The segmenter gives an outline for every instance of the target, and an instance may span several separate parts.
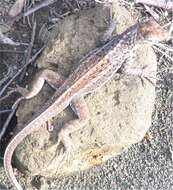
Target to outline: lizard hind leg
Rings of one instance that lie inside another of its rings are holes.
[[[64,124],[61,129],[58,135],[58,139],[63,143],[65,150],[64,156],[62,161],[65,163],[65,162],[69,163],[71,158],[73,155],[75,148],[75,147],[70,136],[70,134],[80,129],[88,122],[89,118],[89,111],[86,103],[83,97],[81,97],[74,100],[70,103],[70,105],[73,111],[74,111],[78,118],[76,119],[71,120]]]
[[[48,82],[49,85],[55,89],[56,89],[62,85],[62,84],[65,80],[65,78],[61,75],[54,71],[49,69],[41,69],[36,75],[33,80],[31,85],[28,91],[27,90],[27,94],[26,92],[24,96],[26,99],[29,99],[35,96],[39,93],[43,86],[45,81]]]
[[[157,80],[158,80],[156,76],[156,71],[154,70],[149,69],[148,66],[145,66],[140,69],[136,68],[125,68],[123,71],[123,73],[127,73],[125,74],[136,76],[140,78],[142,83],[143,86],[144,84],[143,78],[145,79],[154,86],[155,86],[156,79]]]

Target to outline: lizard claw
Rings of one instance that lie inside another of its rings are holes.
[[[145,85],[144,79],[148,81],[148,82],[154,86],[156,86],[155,82],[152,81],[150,77],[142,76],[144,77],[140,76],[139,77],[141,81],[142,86],[144,87]],[[154,78],[154,80],[155,80],[155,79]]]
[[[139,76],[139,78],[143,87],[144,87],[144,82],[143,77]]]
[[[151,84],[155,87],[156,85],[157,84],[150,79],[152,78],[146,77],[143,78],[145,79]],[[155,79],[154,78],[154,80],[155,80]]]
[[[139,76],[141,80],[142,84],[143,87],[144,85],[144,80],[142,79],[145,79],[146,80],[154,86],[155,86],[155,80],[159,80],[158,79],[156,76],[156,71],[154,70],[149,70],[147,65],[146,65],[142,67],[141,75]],[[152,81],[153,78],[154,81]]]

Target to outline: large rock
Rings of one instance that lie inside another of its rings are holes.
[[[151,124],[151,118],[155,97],[155,87],[146,81],[143,87],[140,79],[136,77],[116,74],[114,78],[96,92],[90,95],[85,98],[89,108],[91,117],[87,125],[71,135],[76,148],[73,154],[69,157],[69,161],[62,161],[66,153],[58,155],[59,146],[57,146],[57,138],[58,128],[51,132],[47,132],[46,124],[37,131],[30,135],[20,144],[16,150],[15,155],[19,164],[21,169],[26,168],[30,171],[31,175],[40,175],[48,177],[56,177],[63,174],[67,175],[75,171],[84,170],[105,161],[110,158],[119,154],[133,144],[141,141]],[[52,38],[50,42],[38,62],[38,67],[53,67],[57,72],[64,73],[67,77],[73,64],[77,63],[82,56],[97,46],[107,27],[107,21],[109,17],[109,12],[107,8],[97,7],[96,8],[81,12],[79,15],[73,15],[60,22],[54,29],[52,33]],[[37,112],[47,99],[51,96],[53,92],[46,84],[41,93],[36,97],[21,104],[17,113],[18,119],[18,128],[24,127],[23,125],[33,114]],[[147,64],[149,69],[156,70],[156,56],[149,46],[144,46],[139,49],[134,67],[141,67]],[[127,10],[115,4],[114,9],[115,13],[118,12],[119,17],[114,16],[117,22],[117,31],[125,30],[128,26],[132,24],[132,18]],[[59,126],[64,122],[75,117],[70,108],[66,110],[51,121]],[[125,24],[122,24],[123,20],[125,20]]]

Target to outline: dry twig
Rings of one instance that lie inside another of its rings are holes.
[[[27,63],[20,69],[18,71],[8,82],[2,89],[0,92],[0,98],[2,96],[5,91],[14,80],[19,76],[28,65],[34,61],[35,61],[35,60],[42,51],[44,48],[43,46],[29,61],[28,63]]]
[[[13,104],[11,112],[8,117],[3,126],[1,131],[0,132],[0,140],[1,140],[11,120],[16,111],[18,105],[22,99],[24,99],[23,95],[22,97],[21,97]],[[42,51],[44,47],[43,47],[31,58],[33,59],[31,59],[19,70],[7,84],[7,86],[6,84],[2,90],[1,89],[0,96],[1,96],[11,83],[16,77],[20,75],[20,74],[30,63],[34,61],[41,52]],[[12,90],[10,94],[11,94],[14,92],[18,92],[18,88],[13,90]],[[1,100],[5,98],[3,96],[3,98]],[[7,95],[8,97],[9,95],[9,94]],[[5,97],[6,99],[6,96]]]
[[[52,4],[58,0],[45,0],[41,2],[42,3],[37,4],[33,7],[27,10],[26,12],[22,13],[21,13],[15,17],[11,19],[9,24],[12,25],[13,25],[14,22],[17,21],[23,17],[24,17],[28,16],[42,8],[50,5],[51,4]]]
[[[34,44],[35,37],[36,31],[36,22],[34,22],[32,33],[31,37],[31,41],[28,47],[28,49],[26,59],[26,63],[24,64],[28,64],[29,61],[31,56],[33,44]],[[20,77],[20,81],[23,80],[26,70],[27,67],[26,67]]]
[[[13,103],[12,110],[4,124],[0,133],[0,142],[2,138],[11,120],[16,110],[19,103],[23,98],[24,100],[24,97],[19,98],[14,104]]]
[[[17,85],[17,87],[7,92],[7,94],[1,98],[0,97],[0,102],[1,102],[6,99],[12,94],[16,92],[16,93],[19,92],[20,94],[20,91],[18,87]]]
[[[5,44],[6,44],[17,46],[21,44],[17,42],[15,42],[11,39],[6,36],[0,31],[0,43]]]
[[[13,111],[10,109],[6,109],[8,110],[0,110],[0,114],[2,114],[7,113]]]
[[[54,3],[54,2],[58,0],[45,0],[43,1],[39,4],[36,5],[32,8],[31,8],[21,15],[23,16],[27,16],[37,11],[42,8]]]
[[[145,5],[149,5],[165,9],[166,10],[173,10],[173,1],[171,0],[135,0],[135,3],[140,3]]]
[[[151,17],[152,15],[155,20],[159,20],[160,17],[159,16],[154,10],[147,5],[144,5],[145,8],[148,13],[150,13]]]
[[[9,12],[9,16],[14,17],[15,17],[21,13],[25,3],[25,0],[16,0],[15,4],[13,5]]]
[[[0,49],[0,52],[7,53],[21,54],[22,54],[26,53],[24,51],[14,50],[4,49]]]
[[[173,58],[166,53],[162,50],[156,46],[153,46],[154,48],[155,49],[163,55],[165,55],[165,57],[166,57],[172,61],[173,61]]]
[[[11,67],[6,64],[5,64],[8,70],[6,74],[5,73],[5,77],[1,80],[0,81],[0,86],[2,86],[10,77],[11,76],[13,75],[13,71],[12,67]]]

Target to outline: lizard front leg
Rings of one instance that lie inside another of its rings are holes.
[[[141,68],[132,68],[128,67],[130,68],[125,68],[121,70],[121,72],[126,74],[135,76],[140,77],[140,78],[143,84],[143,78],[147,80],[153,85],[155,85],[156,75],[156,71],[149,70],[148,67],[149,66],[145,66]]]
[[[70,134],[80,129],[81,129],[81,127],[85,126],[89,119],[89,111],[86,103],[83,97],[81,97],[73,100],[70,104],[71,107],[73,111],[74,111],[78,118],[76,119],[71,120],[64,124],[61,129],[58,135],[59,140],[62,142],[68,154],[70,152],[74,149],[74,146],[70,137]]]
[[[136,47],[132,50],[131,55],[125,62],[122,66],[119,71],[121,72],[119,73],[124,73],[128,75],[131,75],[136,76],[140,78],[143,84],[143,78],[148,80],[150,83],[154,85],[155,83],[156,76],[156,72],[155,70],[151,70],[148,65],[144,66],[141,68],[134,68],[133,65],[136,56],[135,51],[140,47],[138,46]]]

